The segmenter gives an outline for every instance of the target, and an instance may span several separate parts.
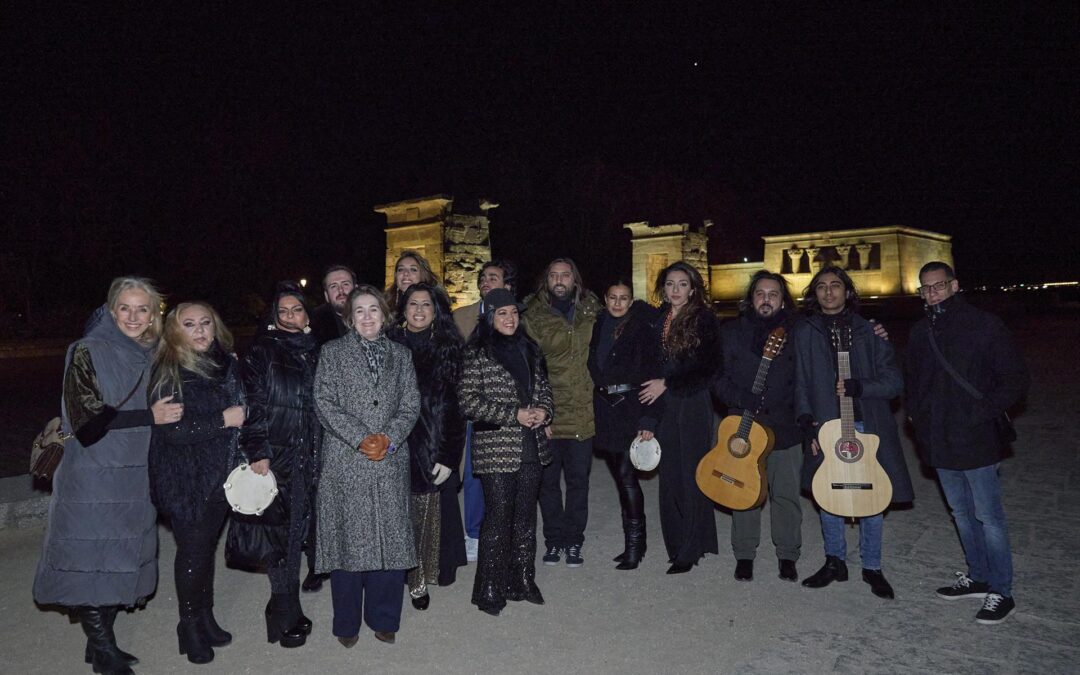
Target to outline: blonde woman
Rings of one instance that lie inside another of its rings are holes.
[[[408,287],[417,283],[423,283],[433,287],[440,287],[439,281],[435,276],[429,263],[425,257],[415,250],[405,250],[399,256],[394,267],[394,279],[384,292],[383,297],[391,312],[395,312],[399,305],[403,294]],[[391,320],[392,316],[387,316],[387,327],[396,321]]]
[[[233,338],[216,311],[205,302],[181,303],[166,316],[163,336],[156,354],[151,401],[171,396],[185,405],[185,414],[179,421],[155,427],[151,437],[149,469],[153,501],[159,512],[170,520],[177,546],[174,570],[180,619],[177,629],[180,653],[196,664],[209,663],[215,655],[212,648],[227,645],[233,637],[217,625],[212,611],[215,552],[219,533],[229,511],[221,487],[236,462],[238,433],[246,417],[236,358],[232,353]]]
[[[67,606],[79,618],[87,638],[86,660],[97,673],[129,673],[137,658],[117,648],[112,625],[120,607],[142,606],[157,584],[157,536],[156,513],[150,498],[147,463],[152,426],[181,421],[184,407],[167,396],[150,406],[147,399],[153,350],[161,333],[160,306],[163,299],[150,280],[136,277],[123,277],[113,280],[106,303],[92,314],[82,338],[71,345],[67,352],[62,401],[62,430],[73,436],[66,441],[63,459],[54,476],[48,523],[33,588],[34,599],[38,604]]]

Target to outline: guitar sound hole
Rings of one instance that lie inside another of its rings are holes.
[[[842,438],[835,446],[835,454],[840,461],[847,463],[853,463],[858,461],[862,458],[864,450],[862,444],[856,439],[847,440]]]
[[[750,445],[747,439],[744,439],[737,436],[733,436],[729,439],[728,446],[729,451],[735,458],[740,458],[744,457],[749,453]]]

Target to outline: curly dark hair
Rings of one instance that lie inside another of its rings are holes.
[[[845,308],[856,314],[859,310],[859,297],[857,289],[847,272],[836,266],[827,266],[818,271],[812,278],[803,293],[803,308],[810,313],[821,313],[821,308],[816,296],[815,287],[823,276],[831,273],[838,277],[845,287],[846,293]]]
[[[744,297],[740,301],[738,306],[741,313],[746,314],[753,314],[753,296],[759,281],[764,280],[771,280],[780,284],[783,306],[793,312],[797,305],[792,295],[791,295],[789,286],[785,278],[780,274],[772,272],[762,269],[752,275]]]
[[[405,313],[409,300],[414,293],[421,291],[427,292],[432,300],[434,311],[434,316],[432,326],[435,333],[440,336],[444,334],[452,334],[460,340],[460,334],[452,318],[449,300],[444,290],[440,287],[423,282],[419,282],[410,286],[402,293],[396,309],[394,324],[402,326],[406,323]]]
[[[477,274],[477,280],[478,286],[482,279],[486,270],[492,267],[500,269],[503,275],[503,284],[513,290],[516,296],[518,280],[518,267],[512,260],[504,258],[498,258],[484,263]]]
[[[700,337],[694,331],[700,313],[710,311],[706,303],[704,283],[701,274],[695,267],[684,261],[676,261],[665,268],[659,273],[654,289],[656,296],[664,300],[664,305],[671,311],[664,291],[667,277],[670,273],[678,271],[687,275],[690,281],[692,291],[685,305],[672,322],[664,347],[669,355],[682,354],[697,348],[700,344]]]

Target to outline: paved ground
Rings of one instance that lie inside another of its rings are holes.
[[[896,601],[878,600],[858,577],[857,535],[849,530],[849,561],[854,573],[849,582],[814,591],[777,579],[771,545],[761,547],[755,581],[743,584],[731,578],[734,562],[726,548],[730,519],[718,512],[716,521],[724,553],[707,558],[689,574],[668,578],[658,531],[656,480],[645,483],[651,548],[639,570],[617,573],[608,560],[621,548],[618,507],[612,482],[601,462],[594,463],[585,567],[578,569],[538,567],[538,582],[549,603],[543,607],[514,603],[497,619],[480,613],[468,603],[473,567],[466,568],[455,586],[434,589],[431,610],[419,613],[407,605],[397,645],[383,645],[366,632],[354,650],[344,650],[329,633],[331,610],[328,590],[303,598],[316,630],[305,648],[286,650],[266,644],[261,615],[269,591],[265,577],[219,568],[217,609],[220,622],[237,636],[233,645],[219,650],[214,663],[197,669],[176,653],[176,600],[170,570],[175,548],[168,530],[161,529],[161,579],[157,595],[145,610],[119,616],[117,630],[121,645],[142,657],[141,673],[260,673],[417,672],[694,673],[861,672],[1050,673],[1080,672],[1080,587],[1071,555],[1080,534],[1080,449],[1076,440],[1078,389],[1075,370],[1076,318],[1044,319],[1020,336],[1036,379],[1026,413],[1019,418],[1016,457],[1006,462],[1005,495],[1015,553],[1017,609],[1007,622],[994,628],[973,624],[978,601],[941,601],[932,592],[963,565],[961,551],[935,482],[921,473],[909,446],[908,455],[917,495],[913,509],[891,512],[885,521],[884,570],[898,592]],[[90,672],[82,663],[82,633],[62,615],[36,609],[29,594],[43,528],[0,529],[0,633],[7,638],[0,670],[13,673]],[[814,572],[823,560],[820,532],[811,505],[805,501],[802,577]]]

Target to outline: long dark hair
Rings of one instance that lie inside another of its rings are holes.
[[[553,260],[546,266],[538,283],[536,293],[550,303],[551,297],[547,285],[548,276],[553,266],[560,263],[567,264],[570,268],[574,287],[572,295],[575,302],[579,302],[585,299],[589,293],[588,289],[584,285],[583,278],[578,267],[574,261],[567,257],[561,257]]]
[[[805,310],[812,313],[821,313],[821,308],[816,296],[815,288],[822,276],[830,273],[836,275],[845,286],[846,296],[845,309],[857,314],[859,310],[859,294],[853,282],[847,272],[836,266],[827,266],[818,271],[812,278],[803,293],[803,305]]]
[[[449,300],[441,287],[436,287],[424,282],[419,282],[408,287],[402,294],[397,307],[395,324],[407,330],[405,326],[405,313],[409,300],[414,293],[422,291],[427,292],[433,303],[434,315],[432,326],[433,332],[439,337],[454,335],[460,342],[460,334],[452,318]]]
[[[705,291],[703,279],[699,271],[693,266],[683,261],[676,261],[665,268],[659,273],[654,290],[657,296],[667,302],[664,290],[666,279],[671,272],[678,271],[685,273],[690,280],[692,292],[688,298],[687,303],[672,322],[664,347],[668,354],[673,355],[684,353],[694,349],[700,345],[700,338],[695,331],[699,313],[710,311],[705,301]]]
[[[482,352],[490,358],[494,359],[493,346],[497,340],[514,340],[521,341],[525,346],[527,357],[531,368],[540,356],[540,347],[528,334],[523,323],[519,316],[519,324],[514,334],[510,336],[505,336],[497,331],[493,326],[495,309],[489,308],[480,318],[476,328],[469,339],[467,347],[473,351]]]
[[[785,278],[780,274],[768,271],[763,269],[753,274],[751,278],[745,295],[738,305],[740,312],[745,314],[753,313],[753,296],[759,281],[764,280],[771,280],[777,282],[781,289],[782,300],[783,306],[791,311],[795,311],[796,303],[791,294],[789,286]]]

